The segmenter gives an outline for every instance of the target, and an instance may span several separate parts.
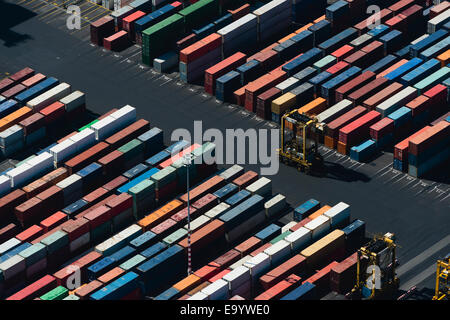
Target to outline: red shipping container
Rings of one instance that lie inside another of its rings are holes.
[[[21,82],[21,84],[28,88],[29,88],[37,84],[47,78],[46,77],[46,76],[40,73],[38,73],[27,79]]]
[[[123,171],[124,163],[124,154],[118,150],[114,150],[97,161],[103,168],[103,175],[107,177],[116,176],[117,172],[121,172]]]
[[[108,15],[101,18],[97,20],[90,24],[90,38],[92,43],[96,45],[101,46],[103,45],[103,39],[111,35],[115,32],[115,25],[114,18]]]
[[[354,91],[362,87],[362,86],[375,79],[376,75],[372,72],[371,71],[367,71],[360,75],[359,75],[338,88],[336,90],[336,101],[338,102],[346,98],[347,95],[353,91]]]
[[[193,33],[176,42],[176,46],[178,50],[179,51],[183,50],[197,41],[196,34]]]
[[[234,179],[232,183],[237,185],[239,188],[239,190],[245,189],[245,188],[258,179],[258,174],[255,172],[250,170],[246,172],[240,176],[238,178]]]
[[[447,99],[448,89],[447,87],[441,84],[439,84],[426,91],[423,95],[427,97],[431,100],[432,105],[438,107],[442,106],[442,109],[444,109],[446,104]],[[447,107],[448,109],[448,104]]]
[[[55,273],[54,276],[56,279],[58,285],[67,286],[67,279],[76,272],[76,268],[73,267],[78,267],[80,272],[81,278],[83,282],[87,280],[87,276],[86,269],[90,266],[104,257],[99,253],[95,251],[91,251],[69,265]]]
[[[119,176],[110,181],[106,184],[102,186],[105,189],[109,191],[115,190],[116,189],[128,182],[128,178],[127,178],[123,176]]]
[[[22,92],[27,89],[24,85],[20,84],[18,84],[5,91],[1,94],[4,98],[9,99]]]
[[[86,201],[90,204],[93,204],[98,202],[104,199],[112,193],[102,187],[99,187],[93,191],[82,198],[82,199]]]
[[[339,130],[339,141],[348,146],[353,146],[361,142],[369,136],[369,129],[371,125],[375,123],[381,119],[381,114],[376,111],[371,111],[366,114],[355,120]]]
[[[173,230],[177,223],[176,221],[169,218],[151,229],[150,231],[162,237],[165,237],[162,235],[169,233],[170,233],[171,230]]]
[[[196,252],[200,257],[202,253],[202,250],[209,246],[216,241],[222,238],[223,240],[225,233],[225,226],[223,222],[217,219],[215,219],[210,222],[199,229],[193,232],[191,236],[191,246],[192,250]],[[186,249],[187,249],[187,239],[185,238],[177,244]]]
[[[333,75],[338,75],[350,67],[350,66],[351,65],[344,61],[341,61],[332,66],[327,69],[326,72],[330,73]]]
[[[363,106],[367,108],[369,110],[373,110],[375,109],[377,105],[391,97],[395,94],[402,90],[404,87],[400,84],[395,82],[390,85],[386,87],[386,88],[371,96],[363,102]]]
[[[256,114],[261,118],[267,120],[271,120],[271,105],[272,101],[281,96],[282,92],[278,89],[275,87],[269,89],[261,94],[257,96],[256,109]]]
[[[54,185],[55,186],[52,186],[46,190],[40,193],[36,196],[38,199],[42,200],[42,204],[47,211],[54,212],[60,209],[64,206],[64,196],[63,191],[61,188]]]
[[[357,253],[354,253],[343,261],[336,265],[331,268],[330,273],[330,290],[341,294],[345,294],[349,292],[353,288],[356,283],[357,256]]]
[[[12,80],[8,78],[6,78],[0,81],[0,93],[1,93],[9,89],[15,85],[15,82]]]
[[[392,11],[394,15],[404,10],[410,6],[415,3],[415,0],[402,0],[395,3],[388,7],[388,9]]]
[[[215,282],[215,281],[220,279],[227,274],[233,270],[230,269],[225,269],[221,271],[215,275],[208,279],[206,280],[209,281],[211,283]]]
[[[28,67],[27,67],[23,69],[8,77],[16,83],[19,82],[21,82],[29,78],[35,74],[35,71],[32,69]]]
[[[330,292],[330,272],[332,268],[338,265],[338,262],[334,261],[322,269],[318,271],[313,275],[304,281],[303,282],[303,283],[308,282],[315,285],[318,296],[322,296],[322,295],[327,293]]]
[[[297,287],[301,284],[301,278],[295,274],[291,274],[284,280],[283,280],[267,290],[256,297],[254,300],[277,300],[284,296],[291,291]]]
[[[299,229],[305,225],[312,220],[309,218],[305,218],[303,219],[295,225],[290,228],[289,230],[292,232],[293,232]]]
[[[210,51],[219,47],[222,45],[222,40],[221,36],[216,33],[214,33],[198,41],[184,49],[180,51],[180,62],[189,63],[195,60],[204,55]]]
[[[207,279],[212,277],[217,274],[220,270],[219,266],[213,265],[206,265],[193,273],[204,281],[208,280]]]
[[[361,106],[357,106],[351,110],[334,120],[327,125],[326,130],[326,135],[333,138],[338,138],[339,134],[339,130],[346,125],[350,123],[367,112],[367,109]]]
[[[68,170],[69,174],[72,174],[80,170],[85,167],[91,163],[96,161],[100,158],[105,156],[111,148],[110,145],[104,142],[100,142],[65,162],[64,165]]]
[[[29,242],[33,240],[43,234],[43,228],[37,225],[34,225],[32,226],[20,233],[16,236],[17,239],[23,242]]]
[[[250,256],[254,257],[255,256],[271,246],[273,245],[269,242],[267,243],[266,243],[256,249],[250,253]]]
[[[223,186],[224,186],[225,182],[225,181],[222,177],[218,176],[213,176],[213,177],[204,182],[198,186],[189,191],[190,199],[190,201],[194,202],[209,193],[212,193],[216,191]],[[187,202],[187,194],[183,194],[179,199],[185,203]]]
[[[251,252],[253,251],[262,244],[262,240],[253,236],[241,243],[235,247],[235,250],[239,252],[242,258],[247,255]]]
[[[32,283],[23,289],[10,296],[5,300],[31,300],[44,294],[57,287],[57,281],[52,275],[46,275],[38,280]]]
[[[252,56],[247,58],[247,62],[252,61],[250,60],[255,60],[259,61],[261,66],[264,71],[268,71],[273,69],[275,66],[280,64],[281,63],[280,58],[277,52],[273,50],[264,50],[266,51],[261,51]]]
[[[250,4],[247,3],[242,6],[234,10],[228,10],[228,12],[232,14],[233,20],[234,21],[235,21],[241,18],[247,14],[250,13]]]
[[[80,300],[88,300],[90,295],[94,292],[102,287],[103,285],[104,284],[97,280],[93,280],[95,281],[92,281],[87,284],[80,287],[75,290],[75,294],[79,297],[80,297]]]
[[[62,211],[58,211],[49,217],[45,219],[40,222],[40,225],[43,229],[43,233],[46,233],[62,224],[63,223],[68,220],[68,216],[64,213]]]
[[[343,46],[332,53],[330,54],[335,57],[336,57],[338,62],[342,61],[344,59],[353,53],[355,48],[353,46],[349,45],[345,45]]]
[[[420,134],[414,137],[409,140],[408,151],[412,154],[416,156],[420,155],[420,154],[440,141],[450,135],[450,122],[443,121],[429,128]]]
[[[28,200],[14,208],[14,212],[17,219],[22,226],[23,227],[30,225],[41,217],[43,214],[44,209],[42,201],[36,197],[35,197]]]
[[[107,138],[105,142],[111,146],[110,149],[115,149],[136,138],[142,134],[150,129],[150,123],[144,119],[140,119],[123,129]]]
[[[446,11],[446,10],[450,8],[450,2],[448,1],[444,1],[432,7],[429,14],[429,18],[430,20],[442,13]]]
[[[110,213],[112,218],[125,211],[126,210],[130,209],[132,207],[133,201],[132,196],[126,193],[120,193],[122,194],[116,196],[115,198],[110,200],[105,205],[112,209]]]
[[[60,102],[55,102],[44,108],[39,111],[45,118],[45,124],[48,125],[58,120],[61,120],[65,115],[65,105]]]
[[[19,122],[19,125],[23,127],[24,133],[25,137],[26,136],[32,133],[41,128],[45,125],[45,119],[43,115],[39,113],[36,113]]]
[[[371,64],[375,63],[377,61],[383,57],[384,53],[384,46],[382,42],[378,41],[373,41],[367,45],[362,48],[361,47],[361,51],[365,52],[369,55],[367,55],[368,63]]]
[[[205,91],[211,95],[215,95],[215,83],[217,79],[222,76],[240,66],[245,63],[247,57],[244,53],[236,52],[236,53],[213,66],[205,70],[205,79],[204,83]]]
[[[247,85],[243,87],[242,87],[235,91],[233,93],[235,99],[234,103],[240,106],[244,106],[245,102],[245,92]]]
[[[110,36],[103,39],[103,45],[105,49],[113,51],[120,51],[126,48],[130,43],[129,36],[130,38],[129,33],[123,30],[122,30]]]
[[[89,222],[87,219],[83,218],[77,218],[79,219],[69,221],[72,222],[61,229],[68,234],[69,240],[71,242],[77,239],[83,235],[89,232]]]
[[[134,40],[134,22],[139,19],[146,15],[146,13],[141,11],[137,11],[133,13],[122,19],[122,26],[124,30],[128,32],[132,40]]]
[[[297,254],[283,263],[279,266],[275,268],[268,272],[260,278],[260,282],[264,290],[267,290],[272,287],[290,274],[303,275],[304,272],[306,272],[306,261],[305,257],[301,256],[302,255]]]
[[[375,140],[379,140],[384,137],[388,134],[394,132],[394,122],[391,118],[386,117],[373,124],[370,128],[370,137]]]
[[[16,235],[19,229],[18,228],[14,223],[10,223],[4,227],[0,228],[0,243],[2,243],[8,240]]]
[[[365,85],[359,89],[349,94],[347,98],[348,100],[352,101],[354,106],[360,104],[365,100],[375,93],[383,89],[389,84],[389,80],[385,78],[377,78]]]
[[[245,93],[245,107],[248,111],[255,112],[256,106],[256,98],[258,95],[280,83],[287,78],[287,73],[281,70],[275,70],[265,75],[250,83],[246,86]]]

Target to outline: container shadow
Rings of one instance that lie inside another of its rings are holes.
[[[326,161],[325,160],[324,165],[323,176],[327,178],[349,182],[357,182],[355,181],[369,182],[371,179],[366,175],[362,173],[345,167],[339,164]]]
[[[423,175],[421,178],[435,182],[450,185],[450,159],[447,159],[444,163],[433,169],[429,172]]]
[[[12,28],[36,16],[37,14],[18,5],[4,2],[4,0],[0,0],[0,39],[3,40],[3,45],[6,47],[12,47],[17,45],[33,38],[27,34],[21,34],[12,30]]]

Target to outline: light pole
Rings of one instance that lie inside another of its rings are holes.
[[[187,219],[188,232],[187,234],[188,252],[188,271],[187,269],[188,276],[192,273],[191,264],[191,238],[190,217],[190,204],[189,183],[189,172],[190,166],[192,162],[192,154],[188,153],[183,156],[183,164],[186,168],[187,172]]]

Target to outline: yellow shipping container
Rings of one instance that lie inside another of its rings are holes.
[[[278,114],[282,114],[293,107],[295,105],[296,101],[296,95],[293,94],[289,92],[283,95],[272,101],[271,110],[274,113]]]
[[[342,254],[345,248],[345,233],[341,230],[335,230],[330,233],[312,244],[308,247],[299,253],[307,259],[307,266],[312,270],[320,268],[323,263],[330,259],[335,259],[337,254],[338,256],[342,250]]]

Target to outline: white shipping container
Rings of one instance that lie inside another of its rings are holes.
[[[26,163],[35,169],[36,174],[39,174],[47,171],[53,168],[53,155],[48,152],[44,152],[40,154],[27,161]]]
[[[3,176],[0,176],[0,196],[2,196],[10,192],[11,188],[11,178],[5,175],[1,175]]]
[[[316,116],[318,122],[328,123],[332,121],[348,111],[353,108],[353,105],[351,101],[347,99],[345,99],[332,106],[326,110],[320,113]]]
[[[290,228],[296,225],[298,223],[294,221],[292,221],[282,227],[281,232],[282,233],[283,233],[290,230]]]
[[[250,269],[250,273],[252,278],[252,283],[259,281],[259,277],[267,272],[270,268],[271,267],[270,258],[266,253],[262,252],[261,252],[243,264],[246,267]]]
[[[27,102],[27,106],[32,109],[36,112],[40,111],[43,108],[57,101],[67,95],[71,92],[71,86],[66,83],[61,83],[56,86],[33,99]]]
[[[258,17],[258,23],[263,23],[264,21],[276,16],[281,13],[287,10],[291,11],[291,1],[285,0],[273,0],[257,9],[253,11],[254,12],[252,13]]]
[[[66,112],[70,112],[86,104],[86,97],[84,93],[78,90],[71,93],[60,100],[61,103],[65,105],[65,108]]]
[[[232,291],[243,285],[243,284],[247,282],[250,283],[251,278],[250,274],[250,270],[247,267],[243,266],[239,266],[225,275],[221,278],[229,283],[229,289]]]
[[[89,128],[87,128],[70,137],[69,139],[75,142],[77,146],[77,152],[80,152],[94,145],[96,141],[95,136],[95,131]]]
[[[21,241],[15,238],[12,238],[4,242],[0,245],[0,255],[2,255],[8,251],[12,249],[21,244]]]
[[[230,205],[226,204],[227,203],[222,202],[211,209],[205,213],[205,216],[210,217],[208,218],[213,219],[217,216],[223,213],[229,208],[230,208]]]
[[[7,147],[11,145],[20,140],[23,140],[24,134],[23,129],[24,128],[17,124],[1,132],[0,133],[0,145],[3,147]]]
[[[290,77],[279,84],[275,87],[278,89],[284,94],[284,93],[288,92],[293,89],[297,86],[299,85],[299,80],[293,77]]]
[[[218,175],[221,177],[225,180],[228,181],[234,180],[236,178],[240,175],[244,173],[244,169],[242,166],[236,165],[234,165],[229,168],[225,170],[221,173]]]
[[[435,32],[441,27],[449,21],[450,21],[450,9],[447,9],[447,10],[443,12],[437,16],[432,19],[428,21],[427,30],[428,33],[430,34]]]
[[[331,227],[333,228],[337,226],[341,226],[344,222],[349,222],[350,218],[350,206],[344,202],[340,202],[324,213],[324,215],[330,218],[331,223]]]
[[[11,181],[11,188],[16,188],[20,187],[30,180],[32,179],[33,171],[32,167],[28,164],[24,163],[24,164],[10,170],[6,173],[6,176],[10,177]]]
[[[77,152],[77,147],[76,143],[72,140],[68,139],[66,139],[59,143],[50,149],[50,152],[53,156],[53,161],[56,165],[57,164],[63,161],[68,158],[72,155]]]
[[[170,51],[157,58],[155,58],[153,62],[153,66],[155,70],[161,73],[166,72],[176,67],[178,63],[178,53],[177,55],[174,51]]]
[[[252,195],[257,194],[262,196],[266,196],[271,195],[272,191],[272,184],[271,180],[265,177],[261,177],[246,188],[247,191],[251,192]]]
[[[228,282],[222,279],[218,279],[206,287],[201,290],[204,294],[208,296],[208,300],[225,300],[229,299],[229,297]]]
[[[370,42],[371,42],[373,37],[369,34],[363,34],[352,41],[351,40],[350,45],[357,49],[358,49],[364,46]]]
[[[222,36],[223,40],[229,40],[241,34],[245,33],[250,30],[254,29],[256,33],[257,21],[257,17],[253,14],[249,13],[243,17],[229,24],[223,28],[217,31],[218,34]]]
[[[25,271],[26,267],[25,263],[25,259],[18,255],[14,255],[14,256],[5,261],[1,263],[0,264],[0,269],[3,273],[3,277],[5,281],[10,279],[21,272]]]
[[[130,105],[126,105],[121,108],[110,115],[112,118],[117,119],[122,127],[122,128],[136,121],[136,109]]]
[[[266,216],[269,218],[276,214],[280,212],[285,208],[286,208],[286,198],[284,195],[278,194],[272,198],[264,204],[265,212]]]
[[[285,237],[285,240],[291,244],[291,249],[294,254],[298,253],[301,250],[305,248],[311,243],[312,239],[312,231],[304,227],[302,227]]]
[[[229,267],[232,271],[233,270],[239,267],[244,265],[244,263],[248,261],[253,257],[249,255],[247,255],[245,256],[239,260],[237,261]]]
[[[135,237],[142,233],[142,229],[139,225],[135,224],[134,224],[129,227],[125,229],[108,239],[101,243],[95,247],[95,251],[102,253],[102,254],[118,244],[122,242],[125,242],[129,240],[133,237]]]
[[[119,131],[120,129],[117,125],[117,120],[110,116],[108,116],[104,118],[93,124],[90,128],[94,130],[96,140],[103,140],[115,132]]]
[[[69,243],[70,251],[70,252],[74,252],[79,249],[86,245],[90,242],[90,233],[88,232]]]
[[[291,256],[291,246],[290,242],[284,240],[280,240],[263,251],[270,257],[270,259],[272,268],[276,267]]]
[[[417,97],[418,91],[416,88],[411,87],[407,87],[402,90],[396,94],[381,103],[376,107],[376,111],[378,111],[384,117],[395,111],[410,101]]]
[[[200,291],[196,293],[187,299],[185,300],[208,300],[208,295],[204,294],[204,293]]]
[[[68,177],[56,184],[56,186],[62,189],[63,191],[64,201],[64,205],[68,205],[79,199],[83,196],[82,185],[82,178],[76,174],[72,174],[72,175]]]
[[[415,40],[411,42],[411,46],[412,45],[416,44],[425,39],[429,36],[429,34],[425,34]]]
[[[206,224],[212,219],[205,215],[202,215],[200,216],[192,221],[191,220],[190,227],[193,232],[194,231],[200,228]],[[184,227],[184,229],[188,230],[188,226],[187,223]]]
[[[330,219],[326,216],[322,215],[318,217],[307,223],[304,227],[312,231],[312,240],[314,241],[320,238],[328,232],[329,232],[331,227],[330,223]]]

